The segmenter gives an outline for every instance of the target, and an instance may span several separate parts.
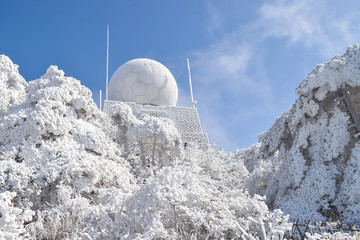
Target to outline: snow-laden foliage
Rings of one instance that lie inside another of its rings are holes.
[[[105,116],[98,110],[91,97],[91,92],[74,79],[65,77],[63,72],[52,65],[41,78],[31,82],[26,89],[26,98],[19,104],[14,104],[8,107],[8,112],[0,117],[0,191],[9,191],[18,193],[13,201],[15,206],[25,209],[30,209],[36,212],[31,228],[35,236],[47,238],[71,236],[72,230],[88,212],[86,206],[96,204],[110,194],[111,189],[115,188],[121,190],[121,194],[116,195],[120,200],[126,198],[134,189],[132,177],[128,162],[120,157],[119,146],[113,142],[105,130],[110,130]],[[69,222],[66,218],[68,214],[72,214],[80,220],[73,219]],[[58,225],[62,226],[62,231],[58,232]]]
[[[242,162],[236,161],[232,156],[220,151],[195,149],[182,150],[179,135],[172,122],[167,119],[153,118],[145,114],[135,117],[128,106],[120,104],[114,116],[107,116],[98,110],[91,97],[91,92],[77,80],[65,76],[63,71],[51,65],[44,76],[27,84],[23,84],[24,88],[12,89],[4,94],[23,97],[15,101],[9,101],[7,108],[0,117],[0,191],[6,202],[3,216],[10,220],[7,225],[1,225],[0,234],[7,234],[10,228],[17,230],[5,238],[54,239],[212,239],[217,238],[254,239],[283,239],[284,233],[292,227],[280,210],[269,211],[263,197],[257,195],[251,196],[244,187],[248,171]],[[10,70],[9,76],[18,73],[15,66],[10,60],[0,65],[8,65]],[[9,96],[0,96],[3,100]]]
[[[23,224],[26,222],[31,220],[34,213],[33,211],[27,210],[24,211],[18,208],[13,206],[12,199],[16,196],[16,192],[9,192],[8,191],[0,193],[0,239],[17,239],[24,231]]]
[[[116,126],[119,131],[114,140],[123,148],[123,156],[128,159],[132,167],[132,171],[136,177],[139,183],[143,182],[148,177],[154,174],[159,169],[165,166],[170,166],[181,157],[181,139],[178,131],[171,120],[167,118],[160,118],[152,117],[146,114],[142,114],[138,117],[134,116],[131,107],[121,101],[118,104],[110,106],[111,117],[113,126]]]
[[[360,134],[360,54],[359,45],[348,48],[346,53],[318,66],[295,91],[300,95],[294,106],[277,119],[270,130],[259,135],[259,142],[251,147],[231,154],[212,149],[183,149],[178,131],[170,119],[150,117],[146,114],[135,116],[127,104],[118,103],[110,116],[103,114],[93,102],[90,91],[77,80],[67,76],[55,66],[50,66],[45,75],[27,84],[18,71],[18,67],[5,56],[0,57],[0,237],[7,239],[225,239],[283,239],[285,233],[292,229],[288,219],[325,220],[360,221]],[[348,235],[340,233],[330,234],[306,236],[311,239],[352,239]],[[281,211],[291,215],[284,216]]]
[[[16,104],[22,102],[25,98],[25,89],[28,84],[18,72],[18,66],[12,63],[8,57],[4,55],[0,55],[0,97],[1,95],[0,102],[0,115],[7,111],[7,107],[12,104]]]
[[[300,96],[293,106],[277,119],[270,130],[259,135],[259,142],[251,147],[237,152],[237,159],[243,161],[250,173],[245,183],[251,194],[265,195],[268,206],[275,209],[279,208],[294,219],[299,219],[316,221],[333,220],[339,220],[347,222],[360,222],[360,172],[359,131],[360,97],[359,93],[360,81],[360,52],[359,45],[349,47],[343,55],[335,57],[327,63],[319,65],[309,74],[296,90]]]
[[[115,198],[109,198],[106,204],[112,208],[112,217],[104,216],[103,211],[105,204],[98,206],[96,211],[84,221],[82,232],[96,239],[112,239],[116,238],[133,239],[217,239],[225,238],[262,239],[281,239],[285,232],[291,229],[291,225],[279,210],[271,214],[261,196],[251,197],[243,188],[243,180],[248,172],[243,165],[236,163],[224,153],[212,150],[207,151],[197,150],[192,150],[183,154],[185,158],[181,161],[174,163],[172,167],[166,166],[160,169],[153,175],[147,178],[145,183],[139,185],[139,189],[130,197],[122,203]]]

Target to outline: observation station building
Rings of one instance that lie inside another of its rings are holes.
[[[134,115],[136,116],[144,113],[154,117],[168,118],[173,121],[181,136],[182,143],[185,147],[189,145],[196,145],[202,148],[207,148],[209,145],[209,140],[207,134],[203,132],[198,112],[196,108],[182,107],[177,107],[178,94],[178,90],[176,82],[172,74],[165,66],[158,62],[150,59],[141,58],[132,60],[120,66],[111,78],[109,85],[109,100],[104,102],[103,111],[111,116],[114,114],[110,112],[116,109],[116,105],[120,101],[125,103],[132,108]]]

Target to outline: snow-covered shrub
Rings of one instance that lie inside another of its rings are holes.
[[[18,192],[13,201],[15,206],[24,209],[33,209],[36,213],[34,221],[28,225],[33,236],[45,238],[64,236],[70,237],[76,227],[88,213],[87,205],[96,205],[109,195],[108,190],[115,188],[119,189],[116,196],[121,202],[134,191],[133,177],[130,173],[130,167],[126,160],[122,158],[119,146],[113,141],[109,132],[112,132],[110,121],[96,106],[91,97],[91,92],[77,80],[65,76],[63,71],[59,70],[54,66],[50,66],[45,75],[39,79],[32,81],[26,89],[26,97],[24,101],[8,109],[7,113],[0,116],[0,190]],[[70,209],[77,210],[71,214]]]
[[[185,153],[185,158],[169,166],[160,169],[153,175],[148,177],[131,196],[124,200],[117,197],[122,191],[117,188],[99,190],[106,191],[106,197],[102,198],[97,204],[82,201],[78,195],[67,201],[67,205],[59,204],[50,212],[42,212],[41,218],[46,218],[57,229],[71,229],[71,235],[69,230],[61,231],[62,235],[38,235],[42,237],[59,237],[91,239],[192,239],[198,239],[227,237],[253,239],[282,239],[285,232],[291,230],[291,225],[279,210],[273,213],[269,211],[261,196],[251,197],[243,188],[243,181],[247,173],[242,163],[236,162],[228,155],[222,152],[211,149],[206,151],[193,149]],[[79,218],[71,217],[78,214]],[[56,233],[55,228],[52,233]]]
[[[34,212],[29,210],[24,211],[19,208],[13,206],[12,199],[16,196],[16,192],[10,192],[6,192],[0,193],[0,239],[19,239],[21,235],[25,232],[24,223],[31,221],[34,214]]]
[[[154,237],[170,238],[175,237],[260,237],[278,236],[279,240],[290,225],[280,212],[270,212],[260,196],[251,197],[243,188],[243,183],[248,172],[242,163],[234,161],[232,156],[220,151],[192,149],[185,151],[181,148],[180,137],[173,123],[167,119],[154,118],[147,115],[134,116],[128,106],[120,104],[115,116],[108,117],[98,110],[91,98],[91,92],[76,80],[66,76],[56,67],[51,65],[44,76],[29,83],[25,90],[26,94],[23,100],[13,104],[0,118],[0,187],[2,191],[17,192],[12,202],[16,208],[35,211],[34,216],[26,225],[27,232],[21,233],[23,238],[56,239],[120,239],[150,239]]]
[[[0,99],[0,115],[7,111],[8,106],[13,104],[17,104],[21,102],[25,99],[25,89],[28,84],[19,73],[18,66],[12,63],[8,57],[4,55],[0,55],[0,94],[1,98]]]
[[[142,114],[138,116],[134,116],[131,107],[121,101],[116,104],[112,104],[108,112],[112,113],[111,117],[113,125],[118,127],[118,131],[116,140],[123,149],[123,155],[129,162],[132,168],[132,172],[137,178],[139,183],[143,182],[148,177],[154,174],[156,171],[165,166],[169,166],[178,160],[182,156],[181,139],[177,129],[172,121],[167,118],[160,118],[152,117],[146,114]]]
[[[287,217],[283,217],[281,211],[270,213],[262,198],[258,196],[251,197],[242,187],[244,176],[248,173],[242,163],[237,163],[226,154],[220,151],[210,150],[205,151],[193,149],[186,153],[185,159],[171,167],[164,167],[153,176],[147,179],[147,181],[124,205],[122,217],[128,222],[123,229],[123,234],[132,239],[208,239],[235,238],[253,239],[257,238],[264,239],[281,239],[285,231],[291,229],[291,225],[287,221]]]

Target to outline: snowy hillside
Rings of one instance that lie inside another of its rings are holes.
[[[296,90],[299,97],[295,104],[278,118],[270,130],[259,135],[259,142],[248,149],[237,152],[237,159],[244,162],[249,172],[249,176],[245,183],[251,194],[266,195],[266,202],[271,209],[280,208],[293,219],[339,221],[360,223],[360,144],[359,140],[360,122],[360,52],[359,45],[353,47],[348,47],[347,52],[340,56],[336,56],[328,62],[318,65],[304,80]]]
[[[26,82],[8,57],[0,54],[0,239],[222,239],[282,239],[285,232],[291,230],[293,218],[315,221],[329,221],[360,222],[360,48],[356,45],[347,49],[346,53],[316,67],[295,90],[299,97],[295,104],[277,119],[270,130],[259,135],[259,143],[230,155],[219,150],[183,149],[180,136],[172,121],[168,119],[151,117],[146,114],[135,116],[129,106],[123,103],[117,104],[113,115],[108,116],[99,110],[92,99],[91,92],[76,79],[67,76],[55,66],[50,66],[42,77],[34,81]],[[311,239],[321,239],[315,236]]]
[[[249,195],[245,187],[248,171],[242,162],[237,162],[230,155],[214,150],[182,149],[180,137],[171,121],[146,115],[135,117],[126,103],[117,105],[119,114],[108,117],[97,108],[91,97],[91,92],[76,79],[67,76],[55,66],[51,66],[41,78],[27,83],[20,75],[17,68],[8,57],[0,55],[1,108],[0,122],[0,239],[167,239],[246,238],[280,236],[292,227],[279,210],[269,211],[263,197]]]

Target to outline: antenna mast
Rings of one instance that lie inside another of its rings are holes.
[[[195,104],[197,104],[197,101],[194,101],[193,94],[192,83],[191,78],[191,74],[190,67],[189,58],[187,58],[187,64],[188,68],[189,76],[190,89],[191,93],[192,107],[195,108]]]
[[[107,52],[106,67],[106,94],[105,99],[108,100],[108,71],[109,55],[109,25],[107,25]]]

